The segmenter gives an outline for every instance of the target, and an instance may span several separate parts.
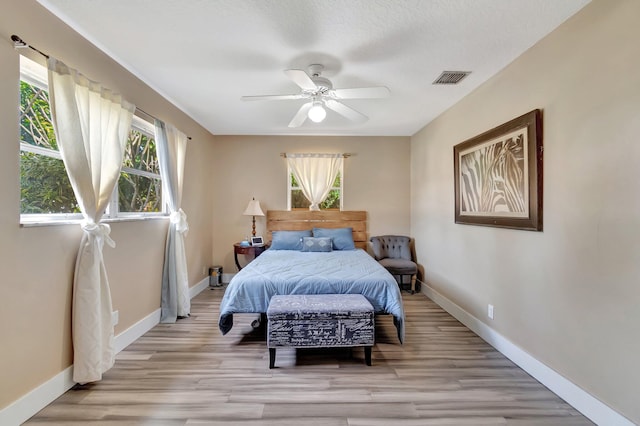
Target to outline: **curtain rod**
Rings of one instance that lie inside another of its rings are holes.
[[[355,154],[349,153],[344,153],[342,154],[341,154],[343,158],[347,158]],[[280,153],[280,156],[284,158],[287,158],[287,153]]]
[[[136,106],[136,111],[139,112],[140,112],[145,115],[154,120],[163,121],[161,120],[160,120],[156,117],[148,113],[140,108]],[[188,141],[193,139],[189,136],[187,136]]]
[[[46,54],[38,49],[30,45],[18,36],[14,34],[10,37],[14,44],[14,49],[29,48],[40,54],[46,58],[49,59],[50,56]],[[136,105],[136,110],[146,115],[154,120],[159,120],[158,118],[146,112],[137,106]],[[189,136],[187,136],[188,140],[193,139]]]
[[[11,38],[14,44],[14,49],[29,48],[40,54],[46,58],[47,58],[48,60],[49,56],[38,49],[30,45],[23,41],[20,37],[16,35],[12,35]]]

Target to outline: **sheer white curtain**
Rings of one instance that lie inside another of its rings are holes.
[[[102,253],[104,242],[114,248],[115,242],[109,237],[110,227],[100,222],[120,173],[125,148],[135,107],[117,94],[88,79],[54,58],[49,58],[49,91],[53,122],[58,146],[72,186],[84,218],[81,225],[84,232],[77,257],[74,277],[72,327],[74,354],[74,382],[85,383],[100,380],[104,372],[111,368],[114,362],[112,311],[111,295]]]
[[[309,210],[320,210],[319,206],[327,197],[342,166],[343,158],[343,154],[288,154],[287,152],[286,156],[288,163],[304,195],[311,203]]]
[[[161,294],[161,323],[174,323],[178,317],[187,317],[190,313],[190,304],[186,255],[184,245],[184,239],[189,229],[186,215],[181,208],[184,169],[187,141],[187,136],[172,125],[156,120],[156,146],[164,192],[168,196],[167,202],[170,212],[170,221],[166,243]]]

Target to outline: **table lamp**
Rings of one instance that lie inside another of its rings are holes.
[[[253,198],[249,203],[243,214],[243,215],[252,216],[252,236],[255,237],[256,233],[255,220],[255,216],[265,216],[260,206],[259,201]]]

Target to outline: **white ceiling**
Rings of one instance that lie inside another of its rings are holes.
[[[214,134],[305,135],[379,135],[410,136],[500,70],[585,5],[588,0],[199,0],[38,0],[43,5]],[[343,101],[370,118],[365,124],[355,124],[331,111],[324,122],[317,124],[307,120],[301,128],[289,129],[287,125],[304,100],[242,102],[242,95],[283,94],[299,93],[299,89],[282,71],[286,69],[306,69],[312,62],[325,65],[324,75],[332,81],[334,88],[388,86],[392,96],[386,99]],[[473,72],[458,85],[436,86],[431,83],[445,70]]]

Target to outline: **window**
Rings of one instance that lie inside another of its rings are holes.
[[[80,211],[57,146],[51,118],[46,69],[42,66],[24,57],[21,57],[20,106],[19,113],[20,135],[20,156],[21,214],[56,214],[64,218]]]
[[[114,194],[118,194],[112,201],[109,211],[111,217],[115,211],[122,216],[132,213],[138,214],[145,213],[163,213],[162,192],[162,186],[159,168],[159,164],[157,159],[153,125],[139,117],[134,116],[132,125],[124,155],[122,171]]]
[[[80,210],[69,180],[57,145],[52,123],[48,91],[47,71],[45,67],[21,55],[20,104],[19,112],[20,134],[20,166],[21,222],[45,222],[81,218]],[[104,217],[109,218],[142,216],[163,214],[166,210],[162,200],[162,187],[156,151],[153,124],[135,115],[125,151],[121,174]]]
[[[290,168],[288,168],[288,173],[289,177],[288,184],[288,206],[289,210],[302,209],[308,209],[311,204],[304,195]],[[342,210],[343,205],[342,200],[342,181],[343,169],[338,174],[334,182],[333,187],[326,199],[320,205],[320,209],[323,210],[331,209]]]

